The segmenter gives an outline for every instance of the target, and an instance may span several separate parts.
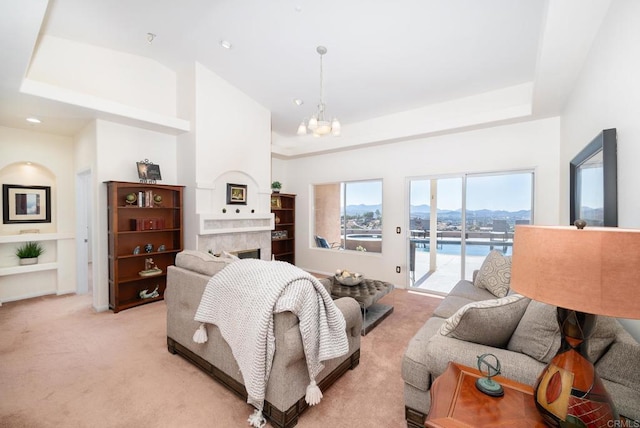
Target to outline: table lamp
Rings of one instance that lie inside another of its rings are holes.
[[[588,339],[596,321],[596,315],[640,319],[640,306],[636,300],[640,287],[640,230],[613,228],[587,228],[519,225],[515,229],[512,262],[511,289],[532,299],[556,306],[561,335],[561,344],[557,354],[537,378],[534,395],[537,407],[548,425],[559,427],[610,427],[619,416],[612,401],[587,354]],[[576,225],[584,227],[584,221],[577,220]]]

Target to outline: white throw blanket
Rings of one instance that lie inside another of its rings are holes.
[[[250,420],[256,415],[262,418],[261,413],[275,349],[275,340],[273,318],[274,313],[289,311],[297,315],[310,379],[306,400],[311,405],[317,404],[322,396],[315,383],[315,378],[325,366],[321,362],[344,355],[348,352],[348,342],[344,317],[334,304],[329,294],[319,281],[308,273],[288,263],[277,261],[264,261],[253,259],[241,259],[230,264],[210,279],[206,287],[194,320],[217,325],[223,337],[229,345],[242,373],[248,396],[247,402],[258,409],[248,421],[254,426],[262,426],[262,423]],[[207,340],[203,323],[194,335],[194,341],[202,343]]]

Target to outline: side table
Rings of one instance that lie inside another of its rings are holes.
[[[545,428],[545,424],[535,405],[532,387],[498,376],[492,378],[503,386],[504,392],[503,397],[491,397],[479,391],[475,385],[476,379],[484,376],[479,370],[455,363],[450,362],[446,371],[435,380],[431,389],[431,407],[425,424],[427,428],[482,427],[528,427]]]

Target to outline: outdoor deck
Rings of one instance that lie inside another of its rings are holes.
[[[429,246],[430,238],[412,238],[411,242],[415,244],[415,248],[411,246],[414,253],[414,271],[412,276],[414,284],[410,284],[413,290],[422,290],[440,294],[448,294],[460,279],[461,271],[461,256],[457,254],[445,254],[437,251],[435,271],[429,272],[430,253],[421,249]],[[493,237],[485,235],[481,237],[470,237],[465,240],[467,251],[466,256],[465,279],[472,280],[473,271],[480,268],[488,252],[495,249],[505,252],[514,244],[510,236],[509,239],[496,241]],[[444,245],[461,245],[460,237],[438,237],[436,244],[439,251]],[[475,248],[486,247],[488,251],[480,255],[471,254]]]

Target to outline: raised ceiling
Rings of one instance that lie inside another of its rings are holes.
[[[527,119],[558,114],[608,7],[609,0],[563,0],[559,2],[536,0],[447,0],[351,1],[329,0],[318,2],[283,0],[184,0],[178,1],[135,0],[6,0],[0,5],[1,45],[5,65],[0,68],[0,126],[30,127],[23,119],[28,114],[48,117],[38,130],[73,136],[89,119],[99,116],[96,112],[19,93],[20,84],[41,36],[50,35],[150,58],[176,71],[198,61],[271,111],[274,152],[287,155],[342,149],[352,145],[377,143],[448,130],[446,126],[424,127],[403,125],[428,120],[438,105],[456,109],[454,102],[506,90],[520,98],[517,104],[529,104],[515,114],[500,116],[476,123],[480,125],[511,119]],[[328,115],[340,118],[344,136],[333,140],[309,141],[312,137],[296,137],[295,132],[300,121],[314,111],[319,98],[319,57],[315,49],[319,44],[329,48],[324,58],[325,94]],[[375,129],[376,122],[399,127],[401,132],[379,132],[380,138],[362,136],[366,129]],[[220,40],[230,41],[232,49],[221,48]],[[448,128],[474,126],[472,120]],[[156,34],[150,45],[147,33]],[[305,100],[299,107],[293,99]]]

